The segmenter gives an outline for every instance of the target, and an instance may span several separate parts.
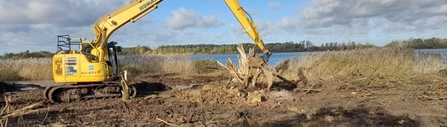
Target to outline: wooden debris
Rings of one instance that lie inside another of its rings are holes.
[[[166,121],[159,118],[157,118],[155,119],[166,124],[170,126],[174,126],[175,127],[179,125],[173,124],[172,124]]]
[[[0,115],[8,114],[10,112],[10,108],[11,96],[8,92],[7,94],[4,94],[5,106],[0,113]],[[3,127],[7,127],[8,125],[8,120],[10,119],[6,118],[2,118],[0,121],[0,126]]]
[[[11,112],[11,113],[4,115],[0,118],[5,119],[13,117],[21,116],[29,114],[31,114],[41,111],[41,109],[33,109],[37,107],[43,106],[43,102],[39,102],[22,108]]]
[[[437,97],[432,97],[425,95],[421,95],[423,96],[419,96],[418,98],[424,100],[446,100],[447,98],[447,97],[441,97],[435,98]]]
[[[124,70],[124,74],[121,75],[122,81],[121,79],[122,91],[122,100],[125,101],[129,101],[130,99],[129,91],[129,87],[127,77],[127,70]]]
[[[288,68],[289,61],[286,61],[279,64],[274,68],[269,67],[267,62],[260,56],[255,52],[254,48],[250,48],[247,56],[244,49],[242,44],[239,44],[237,48],[241,56],[237,59],[239,63],[237,67],[230,59],[227,59],[226,65],[221,64],[223,63],[218,62],[221,66],[228,70],[231,75],[240,83],[241,83],[246,87],[250,86],[255,87],[257,83],[262,82],[267,83],[267,89],[269,89],[273,84],[274,77],[278,77],[279,79],[283,80],[288,83],[295,85],[296,84],[279,75],[280,73]]]

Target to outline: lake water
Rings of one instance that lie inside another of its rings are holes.
[[[195,54],[191,56],[192,61],[193,60],[206,59],[214,59],[224,64],[225,64],[227,59],[229,58],[231,59],[233,63],[237,64],[238,62],[238,57],[240,57],[240,54]],[[294,57],[304,57],[311,52],[274,52],[270,57],[268,63],[269,65],[273,66],[284,60],[290,59]],[[447,59],[447,49],[415,49],[416,52],[426,52],[441,53],[441,55],[445,58],[443,59]],[[262,53],[258,54],[262,56]]]
[[[191,58],[192,60],[207,59],[214,59],[222,63],[223,64],[225,64],[227,59],[230,58],[234,64],[238,63],[238,57],[240,57],[240,54],[194,54],[196,55],[192,55]],[[302,57],[308,54],[308,52],[275,52],[274,54],[273,52],[269,59],[268,64],[271,65],[275,65],[281,61],[284,60],[290,59],[294,57]],[[262,53],[258,55],[263,55]]]

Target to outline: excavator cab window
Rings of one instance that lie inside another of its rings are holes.
[[[116,46],[116,52],[122,52],[122,47],[120,46]]]

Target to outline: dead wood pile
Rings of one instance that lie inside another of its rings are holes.
[[[238,57],[238,67],[228,58],[225,66],[219,62],[219,64],[229,71],[229,72],[238,82],[242,83],[246,87],[251,86],[255,87],[259,83],[267,83],[267,89],[270,89],[273,83],[274,77],[277,77],[287,82],[291,82],[279,75],[280,72],[288,68],[288,61],[285,61],[272,68],[268,66],[268,62],[266,61],[254,51],[254,47],[249,49],[248,57],[246,54],[242,44],[239,44],[237,48],[238,52],[240,53],[240,57]]]

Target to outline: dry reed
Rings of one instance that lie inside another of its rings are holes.
[[[209,69],[209,67],[204,68],[200,66],[209,66],[205,63],[213,63],[207,60],[196,62],[190,59],[192,55],[180,55],[133,55],[121,56],[119,61],[121,70],[128,70],[131,76],[144,76],[147,74],[166,74],[171,73],[187,75],[194,74],[198,74],[198,72],[203,72],[199,69]],[[0,60],[0,81],[8,81],[31,80],[51,80],[52,78],[51,58],[28,58],[30,59],[10,60]],[[207,70],[208,72],[211,70]]]
[[[312,52],[305,56],[292,58],[288,69],[284,71],[282,75],[288,79],[294,79],[298,78],[298,70],[301,68],[309,80],[322,79],[332,79],[342,77],[348,77],[354,75],[361,75],[367,77],[400,77],[418,74],[431,74],[436,73],[445,68],[446,58],[439,53],[420,52],[409,48],[371,48],[369,49],[358,49],[347,51]],[[191,55],[129,55],[120,57],[120,66],[122,70],[128,70],[131,76],[144,76],[148,74],[162,74],[173,73],[183,75],[194,75],[204,73],[199,69],[209,69],[215,67],[207,64],[211,63],[216,64],[209,60],[195,61],[191,60]],[[35,80],[52,80],[51,65],[51,58],[29,58],[31,59],[9,60],[0,60],[0,81]]]
[[[166,74],[170,73],[181,74],[195,74],[195,69],[192,60],[190,60],[190,55],[129,55],[123,57],[120,62],[122,70],[127,70],[129,71],[131,76],[143,75],[148,74]]]
[[[28,58],[30,59],[10,60],[1,60],[0,63],[0,81],[7,81],[26,80],[38,80],[51,79],[52,77],[51,70],[51,58]]]
[[[383,79],[390,80],[403,80],[403,77],[408,77],[419,74],[434,74],[445,68],[445,60],[440,53],[419,52],[409,48],[371,48],[367,49],[358,49],[347,51],[338,51],[316,52],[310,53],[303,57],[297,57],[293,58],[288,70],[284,72],[288,78],[298,78],[298,72],[299,68],[303,69],[308,79],[313,80],[320,79],[324,80],[345,79],[349,77],[357,76],[366,77],[372,80],[379,80]]]

